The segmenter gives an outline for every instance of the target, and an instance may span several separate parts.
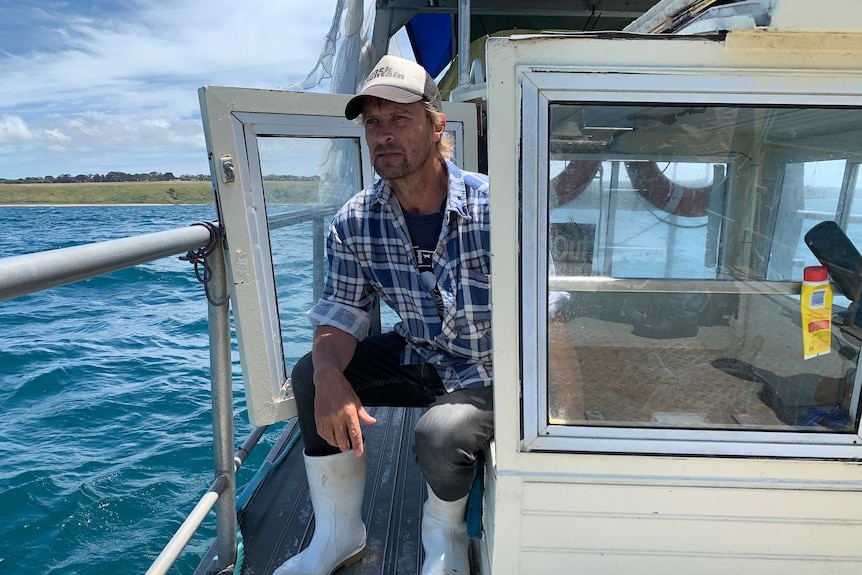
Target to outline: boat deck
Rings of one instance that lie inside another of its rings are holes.
[[[367,546],[364,560],[338,571],[338,575],[374,575],[417,574],[421,566],[420,521],[426,486],[412,450],[412,431],[423,409],[378,407],[368,409],[378,422],[375,426],[364,426],[367,452],[367,477],[363,510],[367,531]],[[285,428],[267,460],[276,461],[286,448],[291,449],[283,461],[271,470],[265,482],[265,489],[258,489],[239,518],[243,540],[242,575],[269,575],[285,560],[301,550],[309,543],[314,531],[313,515],[302,455],[303,449],[301,439],[289,446],[298,431],[295,418]]]
[[[850,431],[853,421],[808,421],[810,409],[850,408],[851,392],[858,383],[854,360],[839,353],[803,361],[798,311],[787,298],[747,298],[730,313],[709,321],[701,321],[696,332],[686,337],[656,339],[634,335],[631,324],[612,318],[572,314],[566,324],[551,325],[549,354],[548,413],[550,423],[559,425],[620,426],[825,431]],[[413,430],[424,409],[380,407],[369,410],[379,423],[364,427],[368,457],[363,515],[369,532],[365,559],[339,571],[339,575],[416,574],[421,569],[422,551],[420,534],[421,512],[427,489],[412,450]],[[284,460],[275,465],[240,515],[244,556],[241,574],[270,575],[280,564],[306,546],[315,531],[296,420],[289,421],[267,461]],[[840,330],[835,331],[835,347],[856,352]]]

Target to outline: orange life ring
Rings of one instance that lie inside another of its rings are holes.
[[[568,163],[562,171],[558,175],[553,178],[553,186],[560,206],[576,198],[589,184],[593,180],[601,165],[601,161],[586,161],[576,160]]]
[[[713,185],[701,186],[685,186],[675,183],[664,175],[655,162],[625,162],[625,166],[633,186],[637,192],[654,206],[670,214],[691,217],[703,216],[707,214]]]

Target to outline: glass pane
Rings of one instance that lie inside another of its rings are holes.
[[[845,231],[854,244],[858,246],[862,246],[862,164],[857,163],[848,165],[849,172],[852,176],[849,185],[851,192],[851,197],[849,202],[849,210],[847,227]]]
[[[258,145],[272,252],[273,268],[285,363],[289,368],[310,349],[313,332],[305,314],[321,295],[325,273],[325,237],[330,219],[346,200],[361,189],[361,174],[359,166],[359,140],[345,138],[267,137],[256,140]]]
[[[802,239],[810,228],[823,220],[840,220],[845,205],[849,234],[862,245],[862,200],[858,178],[848,179],[844,172],[862,149],[862,111],[854,109],[819,109],[780,107],[554,103],[549,106],[547,244],[551,262],[548,284],[551,302],[569,297],[547,324],[548,422],[553,424],[603,426],[855,432],[860,388],[856,370],[861,330],[840,325],[850,300],[835,298],[830,353],[804,360],[799,289],[804,267],[819,263]]]
[[[820,161],[791,162],[784,165],[781,187],[781,196],[774,236],[776,245],[771,255],[768,275],[769,279],[793,279],[801,282],[803,267],[818,264],[817,260],[804,242],[804,233],[822,221],[840,219],[839,208],[846,161],[842,160],[824,160]]]

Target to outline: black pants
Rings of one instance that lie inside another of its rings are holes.
[[[448,501],[459,499],[468,493],[475,474],[477,453],[493,434],[493,393],[491,387],[467,389],[446,393],[435,367],[429,364],[400,365],[400,356],[406,340],[394,332],[377,336],[370,336],[358,343],[354,357],[343,373],[365,406],[428,407],[415,428],[414,450],[427,481],[437,496]],[[291,377],[306,454],[310,456],[330,455],[340,451],[318,436],[314,414],[314,390],[312,358],[310,352],[295,365]]]

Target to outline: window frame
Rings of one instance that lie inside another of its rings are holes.
[[[520,109],[521,218],[519,231],[521,250],[519,258],[522,391],[522,451],[548,451],[676,455],[719,455],[732,456],[854,459],[862,456],[862,433],[825,432],[697,429],[576,425],[557,425],[548,423],[548,323],[546,302],[548,298],[548,250],[544,242],[548,235],[549,108],[554,103],[684,104],[695,105],[828,106],[862,108],[862,96],[849,89],[848,79],[812,72],[776,72],[755,74],[734,70],[734,76],[708,70],[680,75],[667,70],[638,72],[629,69],[615,74],[596,71],[561,71],[535,66],[517,70],[521,90]],[[760,282],[732,282],[731,288],[745,294],[758,289]],[[793,289],[792,282],[784,282],[781,291]],[[624,280],[609,289],[626,289]],[[811,89],[815,76],[817,91]],[[857,370],[856,387],[861,383]]]

